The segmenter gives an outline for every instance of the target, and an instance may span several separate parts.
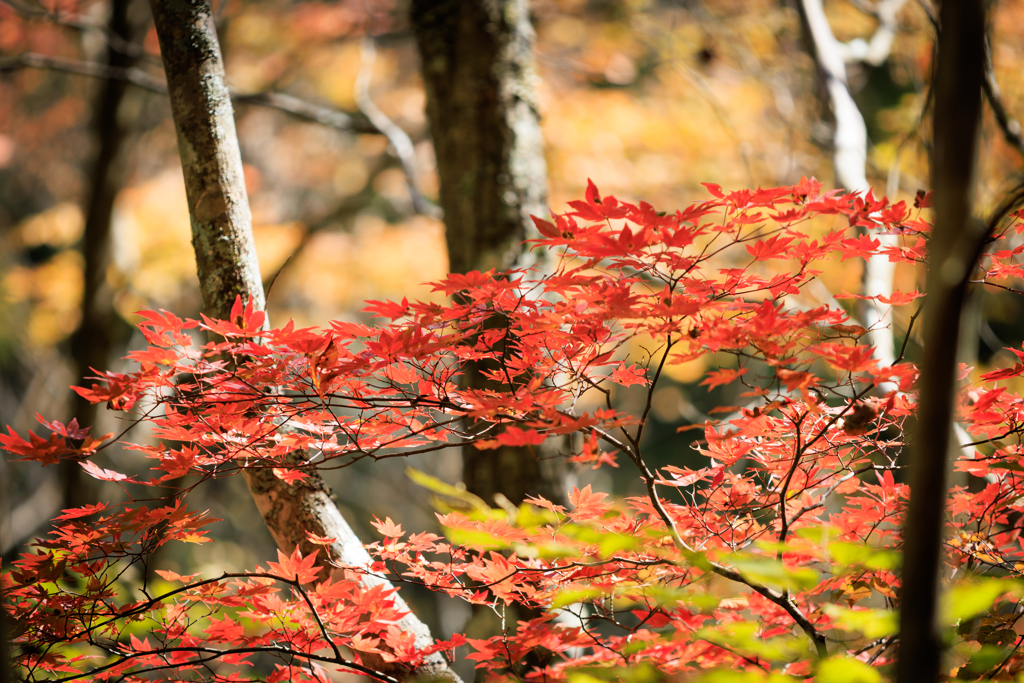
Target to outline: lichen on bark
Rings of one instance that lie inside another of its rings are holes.
[[[185,181],[204,312],[212,318],[228,319],[236,297],[251,298],[255,307],[263,310],[265,303],[233,115],[209,0],[151,0],[168,86]],[[319,554],[323,574],[357,573],[366,588],[382,584],[391,587],[387,580],[364,571],[371,564],[369,555],[334,503],[329,488],[315,469],[308,469],[306,481],[291,486],[274,475],[271,468],[242,462],[243,473],[257,507],[280,549],[289,554],[298,546],[305,555],[324,548],[311,543],[307,534],[337,539]],[[363,664],[394,678],[426,678],[460,682],[440,653],[433,653],[413,671],[405,665],[364,654]],[[426,625],[410,612],[397,625],[415,636],[418,647],[428,647],[433,641]],[[396,595],[396,607],[408,611],[407,605]]]

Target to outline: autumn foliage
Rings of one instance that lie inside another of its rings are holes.
[[[93,438],[72,425],[40,421],[49,435],[2,435],[2,446],[19,459],[50,463],[72,458],[97,479],[121,482],[129,501],[64,511],[54,531],[3,573],[4,607],[13,617],[15,663],[26,680],[326,680],[326,672],[340,669],[368,673],[366,654],[414,667],[424,656],[398,628],[388,592],[358,582],[367,571],[503,611],[513,604],[539,615],[485,641],[455,636],[430,651],[459,649],[492,677],[535,681],[654,680],[661,676],[748,680],[881,680],[895,658],[902,514],[909,494],[900,471],[915,405],[916,369],[903,349],[892,366],[880,366],[851,312],[862,297],[840,292],[825,304],[810,285],[822,271],[877,254],[916,270],[926,262],[926,196],[914,205],[832,192],[807,179],[797,186],[726,193],[708,184],[712,198],[671,214],[601,196],[594,185],[563,214],[536,220],[551,271],[452,275],[435,285],[450,303],[369,302],[379,326],[336,321],[325,329],[265,328],[263,313],[238,303],[229,321],[180,319],[169,312],[144,312],[140,328],[150,346],[132,354],[133,372],[104,374],[80,394],[149,423],[159,442],[130,446],[150,460],[150,471],[119,472],[97,466],[90,459],[114,437]],[[246,468],[271,468],[283,481],[301,481],[311,469],[464,445],[542,447],[581,465],[631,468],[643,483],[644,495],[618,500],[590,487],[570,491],[566,507],[535,497],[517,509],[498,506],[415,472],[448,505],[438,513],[446,535],[407,532],[389,519],[375,522],[382,539],[368,547],[375,562],[324,581],[313,556],[285,555],[254,569],[214,577],[163,572],[140,589],[121,579],[130,565],[145,566],[156,549],[172,542],[203,542],[208,517],[188,508],[187,490]],[[1024,429],[1024,399],[1008,388],[1024,373],[1024,351],[1017,366],[979,375],[963,367],[958,417],[972,443],[961,452],[949,498],[946,619],[953,647],[949,667],[967,678],[1012,678],[1024,665],[1015,628],[1024,562],[1019,523],[1024,491],[1019,435]],[[653,393],[667,366],[714,356],[703,385],[742,385],[741,403],[701,425],[700,468],[653,467],[645,456],[643,435]],[[1022,276],[1016,216],[980,265],[976,280],[1000,285]],[[897,308],[898,338],[911,339],[923,307],[917,291],[868,300],[882,311]],[[468,361],[485,361],[493,387],[468,390],[459,381]],[[616,392],[638,384],[648,397],[639,415],[616,410]],[[898,234],[898,246],[881,248],[881,233]],[[198,346],[197,330],[214,340]]]

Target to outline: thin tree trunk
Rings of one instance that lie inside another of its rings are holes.
[[[897,683],[933,683],[941,678],[942,637],[937,608],[942,557],[943,528],[950,448],[957,445],[952,435],[956,364],[967,281],[988,236],[986,227],[971,216],[983,80],[985,16],[981,0],[945,0],[941,6],[937,66],[935,74],[934,143],[932,178],[936,221],[929,242],[929,269],[927,277],[927,306],[919,392],[918,427],[911,451],[911,496],[903,531],[904,544],[900,612],[900,638]]]
[[[534,91],[535,75],[532,52],[534,37],[527,0],[412,0],[411,19],[421,57],[421,68],[427,96],[427,111],[440,179],[440,203],[444,212],[450,271],[460,273],[530,265],[521,243],[534,232],[530,215],[544,216],[547,211],[547,171]],[[518,504],[527,495],[539,494],[556,501],[564,497],[560,461],[525,448],[503,448],[484,452],[467,445],[463,452],[463,479],[468,489],[489,501],[498,493]],[[467,385],[486,387],[479,368],[471,366],[465,369]]]
[[[80,325],[72,337],[71,357],[80,385],[88,384],[84,379],[92,374],[91,368],[101,369],[107,367],[117,335],[119,320],[114,311],[111,291],[106,284],[107,269],[110,262],[112,218],[115,198],[124,181],[125,171],[123,145],[129,128],[117,116],[130,85],[125,81],[108,79],[101,82],[95,116],[94,129],[99,148],[91,170],[92,183],[81,247],[84,264],[83,273],[84,284]],[[114,70],[129,69],[136,60],[114,45],[115,39],[120,44],[132,44],[135,38],[130,15],[131,0],[112,0],[107,51],[107,67]],[[61,463],[61,479],[65,507],[78,507],[93,502],[94,488],[77,462]],[[73,414],[81,427],[94,427],[100,407],[74,393]]]
[[[262,309],[265,303],[254,242],[230,97],[224,79],[224,70],[209,0],[151,0],[168,86],[185,181],[204,310],[210,317],[226,319],[237,296],[251,297],[255,306]],[[307,555],[318,548],[307,540],[306,532],[335,540],[321,566],[330,572],[328,560],[359,567],[369,566],[370,558],[332,500],[329,489],[316,471],[310,471],[307,483],[291,486],[274,476],[269,468],[243,469],[252,496],[280,549],[290,554],[297,545]],[[458,680],[439,653],[433,654],[416,672],[363,655],[366,665],[390,676],[405,678],[411,673],[421,677]],[[419,648],[433,643],[429,630],[411,611],[398,625],[415,636]],[[364,576],[364,586],[387,584],[384,580]],[[400,597],[395,597],[399,609],[409,610]]]
[[[824,11],[822,0],[801,0],[798,4],[805,30],[813,46],[813,53],[828,97],[835,123],[835,132],[833,138],[836,181],[839,186],[851,192],[865,193],[872,188],[866,177],[867,147],[867,129],[863,116],[849,92],[845,59],[851,48],[837,41]],[[883,315],[879,315],[880,302],[866,301],[863,309],[865,325],[875,358],[882,367],[890,365],[896,360],[891,308]],[[905,0],[884,0],[877,4],[880,22],[865,51],[857,59],[877,66],[888,58],[896,30],[896,16]],[[883,255],[866,259],[862,293],[867,296],[892,296],[895,264]],[[897,246],[896,235],[877,235],[883,246]],[[882,391],[894,389],[894,385],[884,385]]]

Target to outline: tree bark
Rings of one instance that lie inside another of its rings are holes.
[[[99,148],[91,170],[92,183],[81,246],[84,282],[80,323],[71,341],[71,357],[81,385],[87,385],[85,378],[92,374],[92,368],[101,369],[107,366],[120,327],[124,327],[114,311],[112,294],[105,280],[110,261],[112,220],[115,199],[124,182],[125,170],[123,145],[129,127],[117,116],[130,84],[122,80],[108,79],[101,82],[95,116],[94,129]],[[61,463],[61,479],[65,507],[78,507],[93,502],[93,488],[77,462]],[[123,44],[134,44],[135,30],[130,17],[131,0],[112,0],[109,33]],[[100,407],[74,393],[73,413],[81,427],[94,427]],[[131,68],[136,60],[124,51],[116,49],[112,38],[107,47],[107,67],[116,71]]]
[[[529,17],[529,0],[412,0],[411,19],[421,58],[421,67],[427,98],[427,112],[440,178],[440,201],[444,214],[451,272],[502,270],[530,264],[521,243],[534,232],[530,214],[544,216],[547,211],[547,172],[534,89],[536,78],[532,52],[534,33]],[[463,478],[467,489],[489,501],[498,493],[518,504],[527,495],[539,494],[556,501],[564,498],[560,461],[521,447],[482,451],[466,445],[463,452]],[[479,369],[471,366],[465,369],[466,384],[480,388],[486,386]]]
[[[945,0],[941,6],[937,66],[935,74],[934,143],[932,182],[934,193],[935,223],[929,242],[929,262],[923,358],[920,367],[918,426],[911,453],[910,473],[911,495],[903,530],[904,541],[900,609],[900,638],[897,683],[933,682],[941,679],[942,632],[937,609],[941,567],[943,528],[950,448],[957,446],[952,434],[956,360],[967,281],[988,238],[987,227],[971,217],[983,81],[985,15],[981,0]]]
[[[866,175],[868,141],[865,121],[848,88],[846,65],[848,55],[877,66],[887,60],[896,31],[896,16],[905,0],[884,0],[876,5],[880,19],[878,28],[860,55],[851,55],[851,48],[836,39],[824,11],[822,0],[801,0],[798,4],[805,31],[813,46],[813,53],[828,97],[835,123],[833,140],[836,183],[849,192],[865,193],[872,189]],[[879,316],[879,302],[867,300],[863,308],[864,322],[875,358],[881,366],[891,365],[896,358],[891,309]],[[892,296],[895,264],[884,255],[866,258],[862,293],[867,296]],[[884,246],[897,246],[896,235],[876,235]],[[884,392],[894,389],[895,385],[887,384],[879,388]]]
[[[265,305],[230,97],[225,83],[223,63],[209,0],[151,0],[166,75],[186,187],[204,311],[213,318],[227,319],[236,296],[250,297],[261,310]],[[317,472],[311,471],[305,484],[290,485],[275,477],[269,468],[244,468],[243,472],[253,498],[280,550],[290,554],[297,546],[307,555],[319,548],[308,541],[306,532],[335,539],[321,565],[325,571],[341,572],[329,562],[367,568],[371,559],[333,501],[329,490]],[[415,671],[363,655],[365,665],[396,678],[421,677],[459,681],[438,652]],[[398,626],[416,636],[416,645],[424,648],[433,642],[428,628],[410,611]],[[388,584],[387,580],[363,575],[365,586]],[[409,610],[400,597],[395,597],[398,609]]]

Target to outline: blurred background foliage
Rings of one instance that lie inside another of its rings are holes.
[[[361,319],[364,299],[437,297],[423,284],[448,272],[443,222],[414,209],[405,175],[385,136],[360,132],[360,71],[369,99],[411,138],[422,195],[435,202],[438,190],[417,55],[403,0],[308,2],[296,0],[215,1],[229,84],[237,94],[282,92],[331,112],[348,112],[355,126],[324,125],[254,101],[238,101],[236,113],[256,238],[272,324],[322,325],[331,319]],[[789,0],[542,0],[533,4],[539,97],[554,211],[581,195],[590,177],[605,194],[646,201],[671,211],[707,195],[701,181],[733,188],[790,184],[810,175],[833,186],[831,119],[798,11]],[[72,347],[83,322],[85,219],[97,191],[96,159],[103,142],[95,109],[108,73],[83,75],[81,64],[106,64],[108,43],[129,58],[134,81],[160,83],[163,73],[145,1],[129,0],[129,38],[110,40],[108,0],[4,0],[0,5],[0,423],[21,432],[36,427],[35,414],[66,421],[76,409],[67,386],[80,381]],[[124,135],[114,149],[122,169],[114,189],[108,260],[102,265],[96,296],[108,302],[106,368],[121,368],[120,357],[143,342],[132,330],[133,313],[143,307],[166,308],[182,316],[197,316],[200,304],[182,176],[166,94],[127,84],[116,110]],[[895,189],[894,200],[909,199],[928,183],[928,93],[934,36],[929,0],[904,5],[892,53],[880,66],[849,65],[850,88],[869,128],[868,177],[879,195]],[[205,571],[251,566],[273,556],[273,545],[240,479],[230,477],[193,492],[189,504],[225,521],[215,526],[216,543],[172,550],[161,561],[171,569]],[[116,487],[41,469],[2,463],[2,547],[6,563],[67,501],[123,495]],[[401,471],[407,463],[383,462],[324,473],[358,531],[371,542],[370,515],[389,516],[416,530],[435,526],[427,498]],[[716,405],[735,402],[736,388],[699,388],[707,360],[669,367],[670,379],[655,392],[648,448],[655,461],[693,463],[685,445],[697,432],[676,433],[678,427],[701,422]],[[993,72],[1014,132],[1013,112],[1024,112],[1024,0],[998,0],[991,9]],[[986,110],[978,206],[990,209],[1017,180],[1022,154]],[[1014,362],[997,349],[1024,339],[1021,305],[1016,297],[986,294],[981,302],[982,332],[976,351],[985,366]],[[824,6],[838,40],[868,38],[876,26],[871,0],[828,0]],[[829,292],[860,291],[863,263],[836,261],[811,297],[830,301]],[[421,612],[442,635],[460,628],[469,610],[447,603]],[[599,485],[628,493],[636,477],[625,469],[574,473],[572,483],[604,478]],[[459,480],[461,461],[456,452],[411,463],[450,482]],[[122,471],[142,462],[131,452],[106,452]],[[101,410],[96,432],[118,431],[125,426]],[[897,288],[915,289],[919,272],[899,270]],[[368,71],[363,38],[373,35],[377,56]],[[617,398],[626,410],[642,394],[623,390]],[[896,320],[898,344],[907,321]]]

